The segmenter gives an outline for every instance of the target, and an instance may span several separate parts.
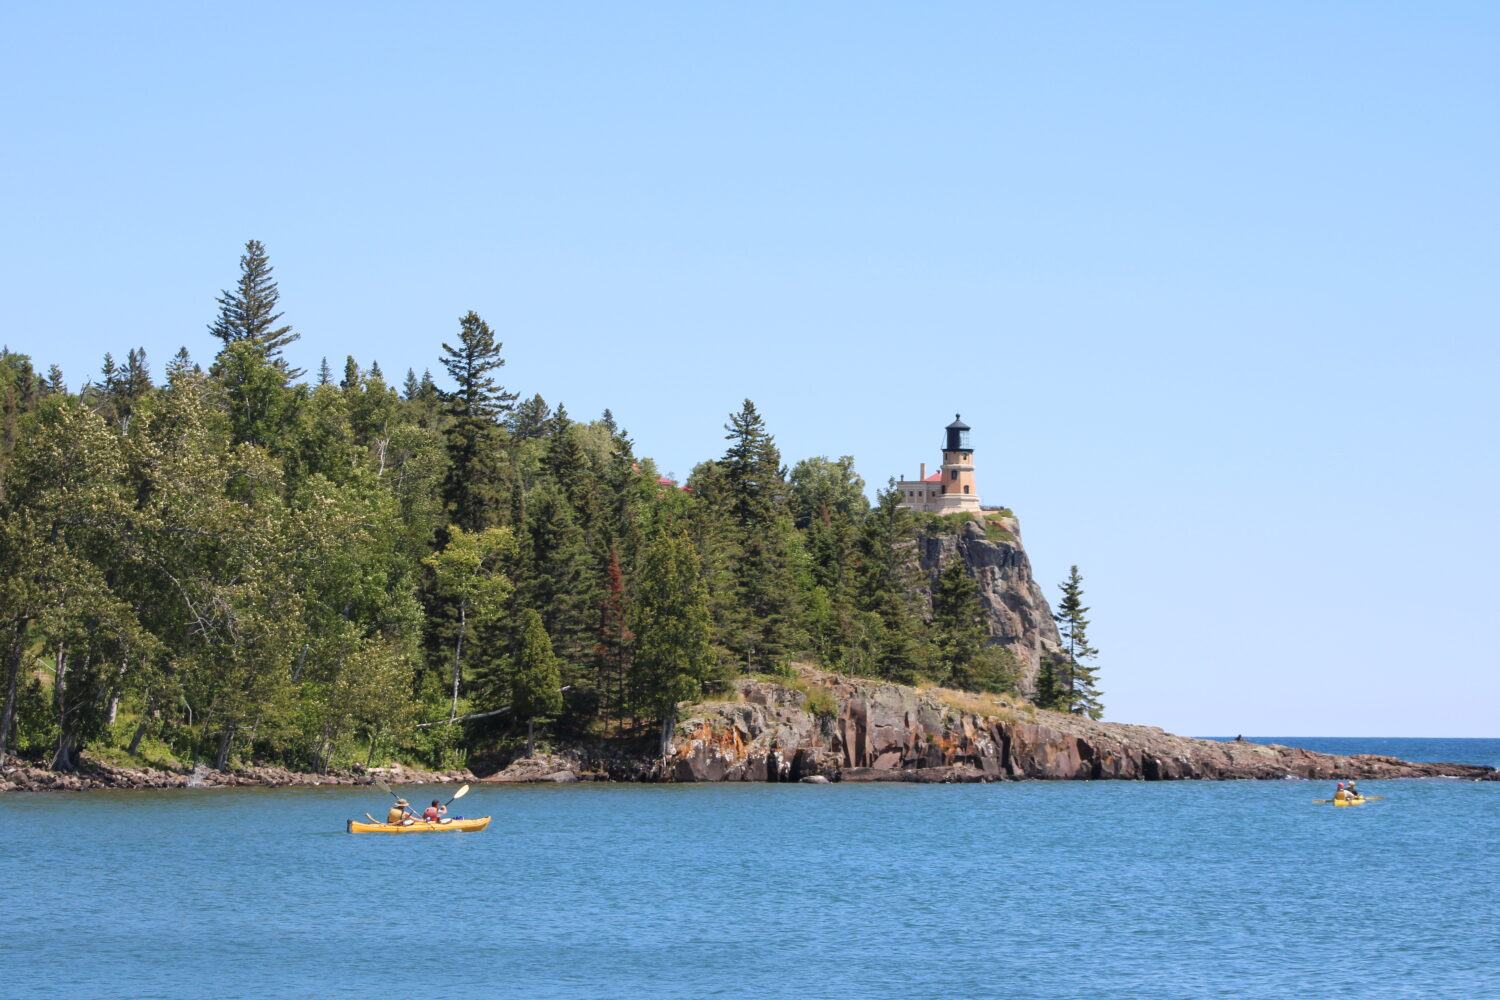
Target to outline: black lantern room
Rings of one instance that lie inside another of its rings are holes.
[[[955,420],[947,426],[945,451],[959,451],[968,452],[972,451],[970,440],[970,427],[962,421],[959,414],[955,414]]]

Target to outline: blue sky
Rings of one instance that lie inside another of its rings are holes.
[[[501,332],[510,384],[591,416],[610,406],[644,451],[679,476],[722,449],[723,418],[747,395],[759,403],[788,458],[851,453],[871,483],[936,462],[941,428],[959,410],[973,427],[981,495],[1017,509],[1036,570],[1051,594],[1073,561],[1084,571],[1110,717],[1191,732],[1500,736],[1495,517],[1500,227],[1500,9],[1488,4],[824,4],[379,5],[8,5],[0,15],[1,340],[82,381],[106,352],[144,345],[158,366],[181,344],[208,359],[207,322],[246,238],[263,239],[273,255],[301,366],[353,353],[395,375],[428,365],[470,307]]]

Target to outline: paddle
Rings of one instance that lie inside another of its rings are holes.
[[[399,801],[401,797],[387,784],[376,777],[372,782],[388,794]],[[455,793],[444,805],[451,805],[453,801],[463,797],[469,792],[470,788],[469,784],[463,784]]]
[[[402,798],[387,784],[379,778],[373,778],[373,783],[399,802]]]
[[[445,808],[456,800],[463,797],[469,792],[470,788],[469,784],[463,784],[455,793],[444,805]],[[437,822],[442,823],[451,822],[452,818],[444,818],[440,817]]]

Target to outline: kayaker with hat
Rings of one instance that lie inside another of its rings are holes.
[[[1348,798],[1353,799],[1357,799],[1361,797],[1361,793],[1358,791],[1356,781],[1350,780],[1346,785],[1345,791]]]
[[[408,801],[398,797],[388,812],[386,823],[392,825],[409,825],[416,820],[415,814],[410,808]]]
[[[1345,782],[1338,782],[1335,793],[1333,798],[1335,802],[1343,801],[1350,796],[1346,789]]]

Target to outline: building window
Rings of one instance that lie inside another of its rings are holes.
[[[955,469],[950,471],[950,477],[953,481],[958,479],[958,470]]]
[[[965,485],[964,488],[964,493],[969,495],[970,489],[969,485]]]

